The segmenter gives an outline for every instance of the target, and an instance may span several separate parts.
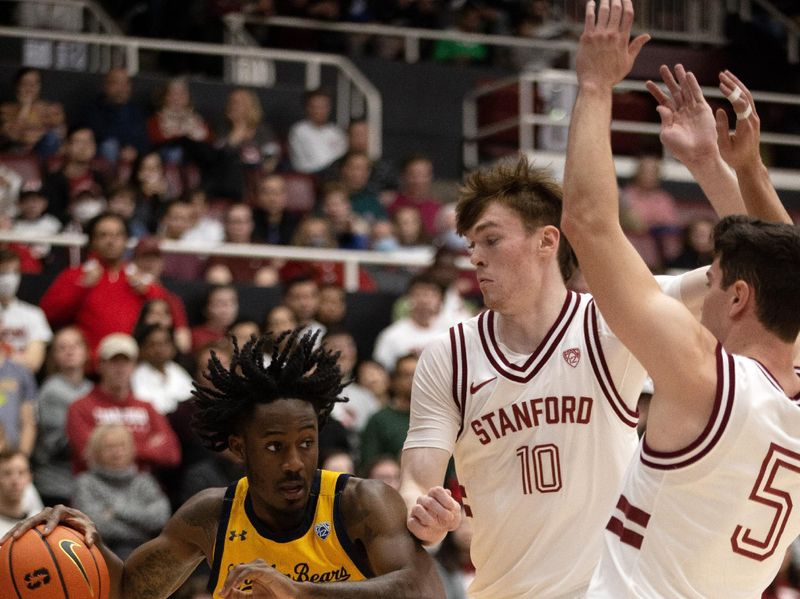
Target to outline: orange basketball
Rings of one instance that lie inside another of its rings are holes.
[[[45,525],[39,525],[16,540],[9,541],[0,548],[0,586],[3,598],[16,599],[108,599],[110,591],[109,573],[101,553],[97,547],[87,547],[82,535],[70,528],[59,525],[46,537],[41,533]]]

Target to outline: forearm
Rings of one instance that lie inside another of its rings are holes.
[[[148,552],[143,556],[134,560],[132,555],[126,562],[122,571],[119,594],[116,599],[165,599],[170,596],[186,581],[202,560],[199,558],[190,563],[178,559],[167,549],[159,549]]]
[[[792,220],[782,203],[770,179],[767,167],[761,161],[736,170],[736,175],[744,206],[748,215],[769,222],[781,222],[791,224]]]
[[[36,437],[36,425],[34,421],[24,421],[21,427],[19,441],[19,450],[27,456],[30,456],[34,448]]]
[[[580,226],[581,230],[597,231],[597,224],[619,223],[618,192],[610,142],[610,133],[612,94],[610,88],[594,85],[582,85],[574,107],[570,126],[564,180],[564,195],[563,218],[571,224]],[[569,239],[573,245],[580,240]],[[598,156],[610,158],[598,160]]]
[[[699,185],[717,214],[721,218],[729,215],[745,213],[745,205],[736,176],[723,160],[719,153],[701,162],[689,163],[685,165]]]

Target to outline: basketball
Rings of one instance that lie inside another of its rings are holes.
[[[25,599],[108,599],[110,590],[109,573],[101,553],[97,547],[88,548],[81,534],[70,528],[58,525],[46,538],[42,533],[44,525],[39,525],[16,540],[11,540],[0,548],[0,579],[3,589],[2,596],[6,598]]]

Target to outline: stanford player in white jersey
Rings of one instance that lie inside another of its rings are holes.
[[[579,91],[572,117],[567,156],[562,227],[572,241],[587,282],[610,327],[643,364],[655,383],[646,432],[637,458],[630,464],[622,491],[604,534],[604,552],[587,596],[608,598],[755,597],[773,580],[788,546],[800,532],[800,511],[793,509],[800,501],[800,381],[793,366],[793,344],[800,330],[800,231],[792,225],[767,223],[742,217],[725,217],[714,230],[715,259],[707,273],[709,290],[703,305],[701,325],[682,305],[661,292],[649,270],[622,233],[618,218],[618,192],[609,139],[613,86],[627,75],[647,36],[629,40],[634,11],[630,0],[602,0],[595,18],[595,3],[589,1],[577,59]],[[745,108],[734,103],[738,118],[735,138],[729,137],[724,112],[717,119],[723,143],[743,141],[757,124],[749,94],[742,88],[732,101],[744,99]],[[737,160],[740,180],[766,171],[758,160],[748,166]],[[731,145],[733,159],[741,154]]]

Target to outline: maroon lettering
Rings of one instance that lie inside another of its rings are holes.
[[[576,401],[575,397],[569,396],[564,396],[562,399],[562,423],[575,423],[575,415]]]
[[[512,422],[506,413],[504,409],[501,408],[499,411],[499,417],[501,429],[501,435],[505,436],[507,431],[516,432],[517,429],[514,426]]]
[[[531,411],[532,413],[534,426],[539,426],[539,417],[542,413],[541,405],[542,401],[542,398],[536,398],[531,400],[530,399]]]
[[[592,398],[586,397],[581,397],[579,401],[577,416],[577,422],[582,424],[586,424],[590,421],[593,402]]]
[[[554,424],[559,422],[558,398],[553,396],[545,398],[545,416],[547,424]]]
[[[485,445],[489,443],[491,439],[487,433],[483,428],[479,420],[475,420],[471,422],[471,427],[475,433],[478,437],[479,442],[483,445]]]
[[[500,435],[497,429],[493,420],[494,416],[496,415],[492,412],[482,416],[481,419],[487,422],[489,425],[495,438],[499,438]]]
[[[512,407],[517,429],[523,429],[523,423],[526,428],[531,428],[531,417],[529,412],[527,403],[522,403],[520,404],[513,404]]]

